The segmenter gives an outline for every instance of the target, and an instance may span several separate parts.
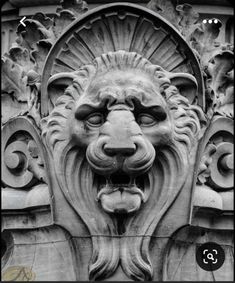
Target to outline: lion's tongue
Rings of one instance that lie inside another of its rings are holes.
[[[129,213],[135,211],[140,208],[141,202],[141,198],[139,194],[135,193],[134,194],[129,191],[124,191],[116,190],[114,191],[108,193],[108,194],[104,193],[100,196],[101,204],[103,208],[106,212],[115,213]]]
[[[134,186],[130,187],[131,186],[125,186],[121,185],[113,187],[109,187],[111,186],[108,184],[107,184],[101,188],[97,195],[97,199],[99,200],[103,194],[107,195],[112,194],[113,197],[114,193],[119,192],[120,198],[122,198],[126,196],[126,194],[139,194],[143,200],[144,196],[144,193],[138,187]]]

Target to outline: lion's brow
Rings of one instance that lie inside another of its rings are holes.
[[[78,106],[75,113],[75,117],[80,120],[81,118],[81,120],[88,116],[90,114],[98,110],[101,111],[102,109],[102,108],[98,106],[100,105],[95,105],[95,106],[87,104],[82,104]]]

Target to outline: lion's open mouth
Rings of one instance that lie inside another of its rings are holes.
[[[106,212],[113,213],[123,214],[133,212],[139,209],[142,202],[145,202],[146,198],[146,192],[149,188],[149,181],[148,174],[144,174],[137,177],[132,177],[123,172],[117,172],[106,178],[105,176],[95,175],[95,181],[97,189],[97,200],[100,201],[103,208]]]

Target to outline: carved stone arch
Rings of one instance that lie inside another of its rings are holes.
[[[198,87],[198,91],[195,97],[193,97],[194,102],[204,108],[205,104],[203,79],[198,60],[196,56],[188,44],[174,26],[160,15],[146,8],[130,3],[116,3],[105,5],[92,10],[86,13],[73,22],[60,37],[50,51],[44,66],[42,81],[42,105],[41,110],[44,117],[51,109],[48,94],[47,83],[50,77],[58,73],[66,71],[72,72],[78,69],[83,65],[91,63],[96,58],[106,53],[121,50],[138,53],[154,64],[159,65],[167,71],[174,72],[182,72],[191,74],[196,77]]]

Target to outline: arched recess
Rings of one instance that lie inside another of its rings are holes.
[[[42,103],[41,107],[42,115],[45,116],[53,109],[53,99],[48,92],[48,82],[51,76],[63,72],[72,72],[79,69],[83,65],[91,63],[96,57],[109,52],[121,50],[138,53],[147,59],[152,63],[163,67],[166,71],[175,72],[182,72],[194,75],[197,81],[198,87],[198,93],[194,102],[204,108],[204,89],[202,75],[199,63],[194,53],[191,48],[174,26],[160,15],[148,9],[135,4],[125,3],[115,3],[101,6],[86,13],[70,24],[65,31],[56,42],[48,54],[43,70],[41,99]]]

